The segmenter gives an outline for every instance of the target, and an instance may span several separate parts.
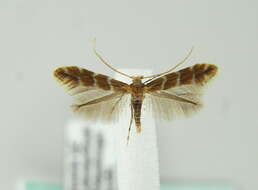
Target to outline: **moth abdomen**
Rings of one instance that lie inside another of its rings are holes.
[[[141,112],[142,104],[142,100],[133,100],[132,103],[133,107],[134,115],[135,124],[137,133],[140,133],[141,131]]]

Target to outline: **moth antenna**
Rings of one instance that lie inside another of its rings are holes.
[[[100,61],[108,67],[115,72],[116,72],[127,77],[132,78],[133,78],[133,77],[124,73],[119,71],[111,66],[111,65],[106,62],[108,61],[105,61],[97,51],[96,48],[96,38],[94,38],[93,41],[93,50],[95,54],[100,60]]]
[[[164,72],[157,74],[143,77],[146,78],[152,78],[152,79],[157,77],[168,73],[172,71],[182,64],[189,58],[193,51],[194,47],[192,47],[184,59],[177,64],[172,68],[165,72]]]

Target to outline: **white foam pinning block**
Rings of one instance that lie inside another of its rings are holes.
[[[117,163],[118,187],[119,190],[159,190],[160,188],[159,172],[158,155],[157,145],[156,130],[154,120],[150,112],[145,112],[144,103],[142,109],[142,131],[140,134],[136,133],[135,125],[133,121],[133,123],[129,143],[127,146],[127,137],[130,119],[131,116],[130,111],[130,106],[128,103],[128,107],[125,107],[125,112],[122,116],[119,121],[114,128],[114,134],[116,137]],[[151,75],[151,70],[128,69],[120,69],[120,71],[130,75]],[[133,82],[129,79],[125,79],[123,75],[122,77],[120,74],[116,74],[115,79],[130,83]]]

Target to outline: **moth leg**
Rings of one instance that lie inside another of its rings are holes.
[[[111,114],[112,114],[115,109],[115,108],[121,100],[124,95],[123,93],[118,100],[116,102],[112,108],[110,115]]]
[[[197,105],[199,104],[195,102],[187,99],[185,98],[183,98],[179,96],[164,92],[150,92],[151,95],[156,96],[162,98],[172,99],[178,101],[192,104]]]
[[[128,131],[127,142],[127,146],[129,142],[130,133],[133,119],[133,115],[134,116],[132,104],[130,104],[131,110],[131,117]]]
[[[199,92],[199,94],[197,93],[192,93],[189,92],[185,93],[181,93],[176,95],[179,96],[188,96],[201,95]]]
[[[77,110],[81,108],[82,107],[90,105],[95,104],[106,101],[113,99],[121,95],[121,93],[113,93],[108,95],[95,99],[83,104],[77,105],[73,105],[71,106],[75,109],[73,110]]]

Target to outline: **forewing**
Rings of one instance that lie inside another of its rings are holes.
[[[127,100],[128,94],[127,95],[128,84],[118,81],[107,76],[101,74],[97,74],[91,71],[81,68],[75,66],[59,67],[54,72],[54,77],[63,85],[70,95],[74,96],[75,103],[72,107],[74,111],[82,115],[87,119],[93,121],[116,121],[124,105],[127,104]]]
[[[170,120],[176,118],[174,117],[186,116],[190,115],[202,107],[202,103],[201,99],[203,87],[207,84],[207,82],[215,76],[217,72],[217,66],[210,64],[203,63],[201,64],[197,64],[191,67],[186,68],[163,76],[152,81],[146,84],[145,88],[146,96],[146,100],[151,107],[152,110],[156,119],[165,120]],[[171,97],[165,95],[170,93]]]

